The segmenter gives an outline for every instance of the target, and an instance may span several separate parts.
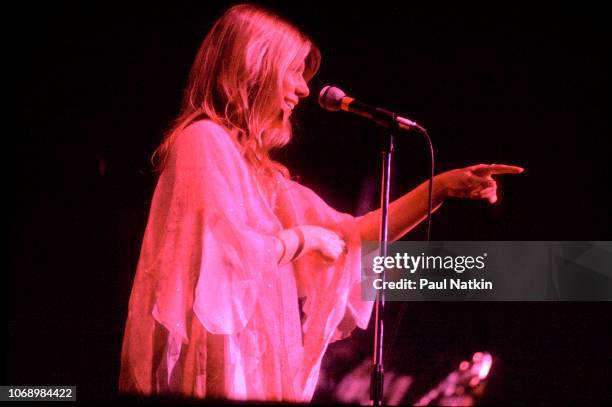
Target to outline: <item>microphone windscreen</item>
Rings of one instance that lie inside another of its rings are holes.
[[[341,102],[346,95],[343,91],[336,87],[331,86],[327,85],[320,92],[318,101],[320,106],[324,109],[330,111],[336,111],[340,110]]]

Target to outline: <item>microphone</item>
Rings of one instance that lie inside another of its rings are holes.
[[[394,120],[399,128],[406,130],[416,129],[426,134],[426,130],[417,123],[404,117],[399,116],[394,113],[384,109],[367,105],[352,98],[347,96],[340,88],[327,85],[320,92],[318,101],[320,106],[324,109],[330,111],[337,111],[341,110],[349,112],[368,118],[385,127],[391,127]]]

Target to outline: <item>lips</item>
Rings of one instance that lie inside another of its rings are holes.
[[[290,99],[285,99],[284,102],[286,107],[291,111],[294,109],[298,102]]]

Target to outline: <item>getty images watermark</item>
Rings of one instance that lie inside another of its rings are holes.
[[[395,256],[374,256],[372,271],[376,274],[381,274],[386,270],[401,270],[410,274],[414,274],[421,270],[432,270],[451,271],[458,273],[474,270],[484,270],[487,252],[480,256],[446,256],[421,254],[416,256],[405,253],[395,253]],[[386,281],[380,276],[373,281],[373,288],[378,289],[403,289],[414,290],[418,289],[437,290],[455,289],[462,290],[492,290],[494,283],[483,278],[474,278],[464,281],[459,278],[444,278],[439,281],[428,278],[419,278],[415,280],[401,277],[399,281]]]
[[[440,300],[525,301],[583,300],[587,301],[612,300],[612,242],[607,241],[571,242],[531,241],[495,241],[409,242],[401,241],[390,244],[386,256],[379,256],[378,242],[367,242],[362,248],[362,298],[372,301],[380,291],[384,291],[385,299],[392,301]]]

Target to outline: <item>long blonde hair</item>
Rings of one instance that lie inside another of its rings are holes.
[[[292,63],[298,58],[305,58],[304,78],[307,82],[318,70],[320,62],[320,53],[312,41],[291,24],[277,15],[261,7],[248,4],[232,6],[219,18],[202,43],[192,66],[185,92],[180,113],[152,158],[158,159],[158,168],[163,168],[175,139],[193,120],[202,115],[236,134],[236,140],[247,163],[257,170],[263,170],[268,173],[276,169],[287,175],[286,169],[270,158],[270,151],[285,145],[291,140],[291,124],[284,120],[281,128],[271,126],[278,117],[283,96],[281,92],[283,78]]]

